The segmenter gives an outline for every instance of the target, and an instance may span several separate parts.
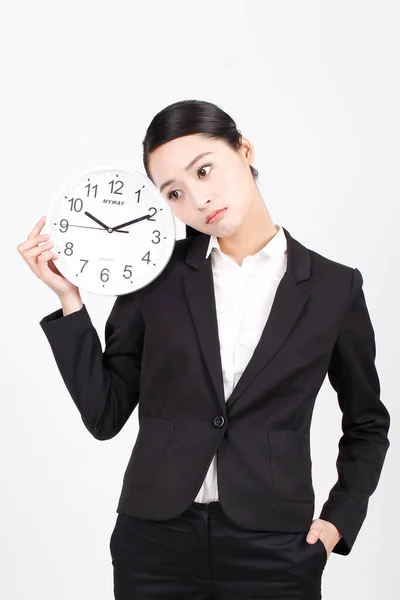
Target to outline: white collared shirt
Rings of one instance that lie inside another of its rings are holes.
[[[278,231],[268,243],[254,255],[245,256],[241,266],[221,251],[218,240],[215,236],[211,236],[206,255],[207,259],[211,252],[211,261],[215,294],[225,399],[227,401],[249,361],[260,338],[271,309],[277,287],[286,270],[287,262],[287,241],[282,227],[276,224]],[[195,499],[196,502],[209,502],[218,500],[218,491],[216,461],[216,455],[214,455],[204,480]]]

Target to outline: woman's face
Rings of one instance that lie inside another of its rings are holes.
[[[175,216],[184,223],[202,232],[219,237],[226,237],[233,234],[240,226],[249,212],[254,201],[256,186],[250,168],[253,158],[253,148],[246,138],[242,137],[242,146],[237,152],[221,140],[208,138],[202,134],[192,134],[175,139],[160,146],[149,155],[148,169],[152,180],[169,204]],[[215,223],[206,223],[207,217],[213,210],[227,209]]]

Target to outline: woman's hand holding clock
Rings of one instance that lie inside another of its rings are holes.
[[[58,270],[53,261],[59,257],[51,249],[54,243],[48,240],[50,234],[39,234],[44,226],[46,217],[42,217],[35,226],[28,236],[26,240],[17,246],[17,249],[34,274],[53,290],[58,296],[63,301],[69,297],[80,298],[79,288],[64,277]]]

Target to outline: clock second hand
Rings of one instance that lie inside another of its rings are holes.
[[[69,224],[68,227],[76,227],[85,228],[96,229],[104,231],[104,229],[103,227],[85,226],[81,225],[77,225]],[[127,230],[118,230],[115,232],[127,233],[131,233]],[[108,232],[108,229],[107,230]]]

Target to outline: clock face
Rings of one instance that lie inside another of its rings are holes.
[[[70,183],[54,198],[47,216],[45,229],[54,245],[52,249],[59,257],[55,264],[62,275],[81,289],[100,295],[121,295],[133,292],[151,283],[166,267],[172,255],[175,243],[175,222],[172,210],[165,199],[148,177],[138,172],[109,168],[99,169],[83,174]]]

